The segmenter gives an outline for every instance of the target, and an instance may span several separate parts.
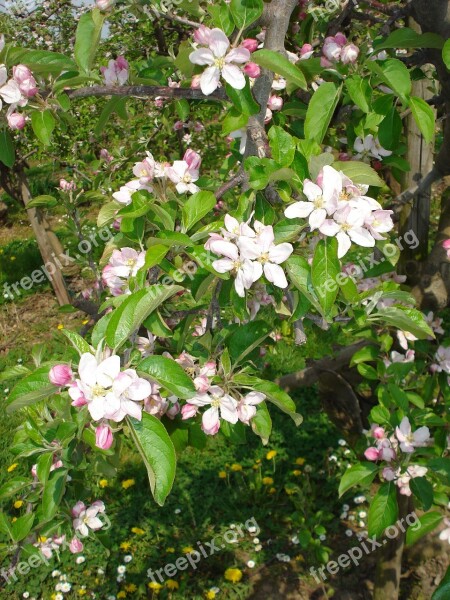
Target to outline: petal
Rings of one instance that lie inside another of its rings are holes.
[[[91,529],[95,530],[100,529],[103,525],[103,524],[99,518],[95,516],[96,517],[89,518],[88,522],[87,520],[87,524]]]
[[[82,382],[87,385],[91,387],[95,386],[97,382],[96,376],[97,364],[97,360],[92,354],[88,353],[84,353],[80,359],[78,370],[79,375]]]
[[[205,411],[202,417],[202,429],[208,434],[213,434],[217,432],[220,426],[219,411],[217,407],[212,407]]]
[[[274,242],[274,234],[272,226],[263,226],[259,234],[259,243],[261,246],[264,253],[268,252]]]
[[[225,273],[231,271],[234,267],[234,261],[231,260],[227,258],[225,259],[220,259],[212,262],[212,267],[219,273]]]
[[[237,246],[233,243],[228,241],[222,240],[213,240],[209,242],[209,249],[216,254],[224,256],[232,260],[236,261],[239,255]]]
[[[222,398],[220,402],[220,416],[225,420],[231,423],[235,423],[238,421],[237,406],[237,401],[226,393]]]
[[[264,273],[268,281],[272,282],[275,286],[285,289],[288,285],[288,283],[283,270],[279,265],[271,263],[266,263],[264,266]]]
[[[318,209],[316,209],[311,212],[309,219],[309,223],[311,230],[313,230],[321,227],[321,225],[325,222],[327,214],[326,210],[322,208]]]
[[[254,260],[260,257],[262,253],[262,248],[253,238],[249,238],[245,236],[241,236],[238,240],[238,245],[240,250],[241,256],[245,259]]]
[[[196,50],[189,55],[189,59],[191,63],[201,65],[214,65],[214,56],[211,50],[207,48],[202,48],[197,50]]]
[[[424,426],[422,426],[414,432],[413,437],[415,442],[423,443],[423,442],[427,441],[430,437],[430,433],[428,427]]]
[[[325,165],[323,168],[323,196],[325,201],[328,202],[332,200],[337,200],[342,190],[342,178],[340,173],[335,169],[329,165]]]
[[[202,74],[200,80],[200,86],[202,91],[204,95],[209,95],[214,92],[217,88],[219,84],[220,76],[220,70],[215,66],[211,66],[206,69]]]
[[[127,390],[127,396],[130,400],[135,401],[141,401],[150,396],[152,391],[150,383],[146,380],[142,378],[136,378]]]
[[[314,209],[314,205],[310,202],[302,201],[298,201],[287,207],[284,212],[285,216],[290,219],[295,218],[307,218]]]
[[[105,388],[111,387],[114,379],[119,375],[120,371],[120,358],[117,354],[106,359],[100,363],[97,369],[97,383],[101,386]]]
[[[206,393],[199,393],[194,396],[194,397],[189,399],[189,404],[191,404],[195,406],[205,406],[210,404],[211,402],[211,397]]]
[[[106,410],[106,402],[105,397],[96,397],[95,399],[88,403],[88,409],[91,416],[94,421],[97,421],[104,418]]]
[[[243,73],[240,68],[234,65],[230,64],[226,64],[222,70],[222,76],[225,80],[228,83],[235,89],[242,90],[245,86],[246,82],[245,77]]]
[[[224,32],[221,29],[215,28],[211,30],[209,41],[209,47],[213,53],[216,58],[224,57],[228,49],[230,44],[228,39]]]
[[[323,192],[321,188],[316,184],[309,180],[305,180],[304,183],[303,187],[303,191],[304,195],[309,199],[307,200],[313,201],[318,198],[322,196]]]
[[[342,257],[347,253],[351,246],[351,241],[349,237],[345,232],[341,231],[336,235],[336,237],[338,241],[338,258]]]
[[[250,392],[244,397],[245,404],[250,405],[256,405],[265,400],[266,397],[265,394],[258,392]]]
[[[282,243],[272,247],[269,251],[269,256],[270,262],[274,263],[279,264],[285,261],[292,254],[293,250],[293,246],[289,243]]]
[[[241,267],[238,272],[238,276],[242,277],[243,284],[246,289],[249,289],[253,283],[257,281],[262,275],[262,265],[258,262],[254,262],[246,260]]]
[[[320,232],[327,236],[333,236],[337,234],[340,230],[340,227],[338,223],[331,219],[326,219],[323,223],[319,228]]]
[[[122,400],[121,404],[121,408],[126,414],[135,418],[140,421],[142,417],[142,405],[132,400],[125,399],[127,400]]]
[[[250,53],[248,49],[241,47],[233,49],[227,54],[225,58],[225,62],[228,63],[234,62],[239,64],[248,62],[250,59]]]
[[[375,246],[375,241],[374,239],[368,230],[362,227],[359,227],[348,230],[348,234],[353,242],[361,246],[366,247],[371,247]]]

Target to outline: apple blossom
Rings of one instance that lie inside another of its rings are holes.
[[[408,417],[404,417],[399,426],[396,427],[396,436],[400,444],[401,450],[406,453],[412,453],[416,447],[421,447],[426,445],[426,443],[430,437],[430,433],[428,427],[424,426],[419,428],[413,434]]]
[[[29,98],[35,96],[38,92],[36,81],[30,69],[24,65],[20,64],[13,67],[13,79],[18,86],[21,93],[25,98]]]
[[[257,40],[253,38],[246,38],[241,42],[240,46],[247,49],[249,52],[253,52],[257,50],[259,44],[258,40]]]
[[[113,435],[111,430],[109,426],[105,424],[100,424],[102,425],[97,426],[95,433],[96,437],[96,446],[101,449],[106,450],[110,448],[113,442]]]
[[[112,385],[114,394],[119,398],[120,404],[116,411],[109,410],[105,405],[105,417],[117,422],[121,421],[128,415],[140,420],[142,417],[142,405],[137,403],[142,401],[149,396],[152,392],[151,384],[145,379],[139,377],[134,369],[128,369],[118,374],[115,378]]]
[[[268,108],[273,111],[281,110],[283,106],[283,99],[280,97],[275,95],[271,95],[269,98],[268,103]]]
[[[69,545],[69,549],[71,553],[76,554],[82,552],[84,548],[83,544],[79,538],[75,536],[71,541]]]
[[[12,79],[6,82],[7,78],[6,72],[6,68],[2,65],[0,67],[0,95],[3,100],[8,104],[16,104],[21,102],[22,98],[22,94],[20,90],[19,85]]]
[[[300,60],[306,60],[310,58],[313,54],[314,52],[313,48],[311,44],[306,43],[301,47],[300,52]]]
[[[198,413],[199,409],[199,407],[195,405],[188,403],[184,405],[183,405],[181,409],[182,419],[185,420],[194,417]]]
[[[255,416],[257,411],[256,406],[257,405],[264,401],[266,397],[265,394],[258,392],[250,392],[240,400],[237,406],[237,411],[239,420],[244,423],[248,425],[251,419]]]
[[[236,65],[248,62],[250,58],[250,51],[243,47],[235,48],[228,52],[230,43],[224,32],[217,28],[213,28],[210,33],[208,44],[209,48],[201,48],[196,50],[189,55],[189,59],[193,64],[204,65],[208,65],[207,69],[201,74],[200,85],[202,91],[205,95],[209,95],[215,91],[219,85],[221,76],[227,83],[236,89],[243,89],[245,86],[245,78],[241,69]]]
[[[104,507],[103,503],[93,503],[90,507],[86,508],[82,502],[77,502],[77,503],[72,510],[72,515],[75,517],[73,521],[73,526],[76,532],[83,537],[88,537],[90,529],[94,531],[101,529],[103,526],[103,522],[99,519],[98,514],[104,512]]]
[[[119,191],[112,194],[113,198],[120,203],[127,205],[131,203],[134,192],[141,190],[145,190],[149,192],[153,192],[153,188],[147,184],[142,184],[139,179],[128,182],[123,186],[121,186]]]
[[[193,37],[194,37],[194,41],[199,44],[208,46],[210,42],[211,33],[211,29],[202,24],[195,31]]]
[[[411,496],[412,494],[410,487],[410,479],[418,477],[424,477],[429,470],[425,467],[417,465],[409,465],[406,472],[397,477],[396,483],[399,488],[399,494],[407,496]]]
[[[73,373],[69,365],[63,364],[58,364],[51,368],[49,372],[49,379],[52,384],[60,387],[68,385],[73,381]]]
[[[221,418],[234,425],[238,420],[237,406],[238,404],[236,400],[226,393],[218,386],[214,385],[209,388],[208,393],[198,394],[189,400],[189,404],[200,407],[205,406],[211,406],[202,414],[202,429],[208,435],[213,435],[217,433],[220,427],[220,420]]]
[[[244,66],[243,70],[244,74],[253,79],[258,78],[261,74],[261,68],[256,63],[250,62]]]
[[[375,158],[381,160],[385,157],[390,156],[392,152],[383,148],[380,143],[378,139],[371,134],[369,134],[363,140],[360,136],[355,139],[353,147],[356,152],[355,158],[364,158],[370,156]]]
[[[450,375],[450,347],[439,346],[435,354],[435,358],[436,362],[432,364],[430,368],[432,372],[444,372]]]
[[[105,11],[112,7],[113,3],[114,5],[115,0],[96,0],[96,5],[100,10]]]
[[[129,66],[127,61],[124,57],[120,56],[115,60],[110,60],[107,67],[103,66],[99,68],[104,78],[105,85],[110,86],[123,85],[127,82],[129,75]]]
[[[174,161],[173,165],[167,169],[167,176],[172,182],[176,184],[175,186],[178,193],[184,193],[188,192],[192,194],[198,192],[200,188],[194,183],[199,177],[199,173],[197,168],[193,167],[184,159],[182,160]],[[195,160],[192,164],[196,165]]]
[[[137,338],[136,345],[143,358],[147,357],[153,353],[154,346],[156,338],[147,330],[147,337],[140,336]]]
[[[319,227],[319,231],[325,235],[330,236],[336,236],[338,243],[338,257],[341,258],[347,253],[351,246],[352,241],[357,244],[364,247],[373,247],[375,244],[375,240],[368,230],[364,228],[364,223],[367,216],[367,209],[363,207],[359,209],[348,206],[337,210],[333,215],[333,220],[328,219]]]
[[[9,113],[8,111],[7,116],[7,121],[8,125],[11,130],[21,130],[25,127],[26,123],[26,119],[25,116],[17,112],[13,112]]]
[[[359,53],[359,48],[352,43],[343,46],[340,56],[340,59],[343,64],[353,64],[357,61]]]
[[[62,178],[59,183],[59,189],[66,192],[72,191],[76,190],[76,183],[72,181],[70,182]]]
[[[139,184],[145,185],[149,183],[153,178],[155,169],[155,161],[152,154],[148,151],[146,152],[147,156],[143,161],[135,163],[133,169],[133,173],[139,180]]]

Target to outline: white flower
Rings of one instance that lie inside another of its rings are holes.
[[[76,564],[81,564],[85,562],[85,560],[86,560],[84,556],[78,556],[76,559]]]
[[[450,545],[450,519],[446,518],[444,519],[444,523],[446,526],[446,528],[440,532],[439,537],[439,539],[444,541],[446,540]]]
[[[209,435],[214,435],[220,429],[220,419],[224,419],[230,423],[235,424],[238,420],[237,405],[237,401],[229,395],[224,392],[219,386],[211,386],[207,393],[199,394],[189,399],[189,404],[196,406],[205,406],[210,405],[210,408],[205,411],[202,416],[202,428],[205,433]]]
[[[401,422],[400,426],[396,427],[396,437],[400,443],[400,447],[403,452],[408,453],[414,452],[415,447],[420,447],[425,446],[427,441],[430,437],[430,433],[428,427],[424,426],[419,428],[413,434],[408,417],[404,417]]]
[[[250,560],[246,563],[248,568],[254,568],[256,563],[254,562],[256,561]]]
[[[347,253],[351,246],[352,241],[357,244],[364,247],[373,247],[375,244],[375,240],[368,230],[364,228],[364,222],[368,215],[367,207],[361,207],[359,210],[348,205],[336,211],[333,216],[333,220],[327,219],[319,228],[320,232],[328,236],[336,236],[338,243],[338,257],[341,258]]]
[[[355,138],[354,147],[358,154],[355,155],[355,158],[364,158],[368,156],[371,156],[381,161],[383,157],[391,156],[392,152],[383,148],[378,139],[374,137],[371,133],[364,138],[364,140],[360,137]]]
[[[196,50],[190,54],[189,59],[192,63],[200,65],[209,65],[202,74],[200,80],[200,85],[202,92],[206,95],[213,93],[219,86],[220,76],[235,89],[243,89],[245,86],[245,76],[237,64],[242,64],[248,62],[250,58],[250,52],[245,48],[241,47],[233,49],[228,53],[230,43],[224,32],[217,28],[213,28],[210,33],[209,38],[208,48],[201,48]]]
[[[126,571],[126,566],[124,565],[119,565],[117,568],[117,572],[120,574],[124,574]]]
[[[59,577],[61,574],[59,570],[53,570],[51,574],[52,578]]]
[[[193,194],[199,191],[199,187],[192,182],[198,181],[199,175],[198,169],[193,168],[184,160],[177,161],[174,161],[173,165],[166,170],[167,177],[174,183],[176,184],[176,189],[179,194],[189,192]]]
[[[123,560],[124,560],[125,563],[127,563],[131,562],[133,557],[131,556],[133,555],[125,555]]]
[[[60,591],[63,591],[61,592],[66,593],[70,591],[72,586],[71,585],[69,582],[65,582],[60,585]]]

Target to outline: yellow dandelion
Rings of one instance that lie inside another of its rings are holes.
[[[274,481],[272,477],[263,477],[262,479],[262,483],[265,485],[271,485],[275,482]]]
[[[299,470],[294,470],[292,473],[293,475],[297,477],[301,475],[301,471]]]
[[[242,471],[242,467],[241,465],[237,463],[233,463],[231,466],[231,470],[236,472],[238,471]]]
[[[37,541],[40,543],[45,543],[45,542],[47,539],[47,537],[43,536],[39,536]]]
[[[82,321],[82,324],[85,325],[89,323],[89,319],[86,319]]]
[[[298,465],[302,466],[305,462],[307,460],[301,457],[300,457],[296,459],[295,464]]]
[[[303,556],[303,555],[300,554],[295,557],[296,562],[297,561],[300,562],[304,562],[305,560]]]
[[[123,591],[121,591],[117,594],[117,598],[126,598],[126,592],[122,590]]]
[[[277,455],[277,451],[275,450],[271,450],[266,454],[266,458],[267,460],[271,460]]]
[[[137,535],[144,535],[146,531],[138,527],[133,527],[132,529],[131,527],[131,532]]]
[[[261,459],[256,459],[255,463],[256,461],[256,464],[260,464],[262,462]]]
[[[182,552],[186,554],[190,554],[190,553],[194,552],[194,548],[190,546],[187,546],[182,548]]]
[[[255,463],[252,467],[253,470],[257,470],[259,467],[260,466],[256,464]]]
[[[168,579],[166,582],[166,587],[171,590],[175,590],[179,589],[179,585],[178,582],[172,579]]]
[[[13,471],[17,468],[18,464],[19,463],[15,463],[11,464],[7,469],[7,473],[8,471],[9,473]]]
[[[23,500],[16,500],[14,503],[14,508],[18,509],[22,507],[24,503]]]
[[[125,489],[127,489],[135,485],[135,480],[133,479],[127,479],[122,482],[122,487]]]
[[[160,591],[158,590],[162,589],[162,585],[160,583],[152,581],[153,582],[149,582],[148,585],[149,589],[156,591]]]
[[[13,517],[12,519],[12,523],[15,523],[13,522],[17,521],[17,517]]]
[[[120,549],[125,550],[123,551],[128,551],[131,547],[131,543],[127,541],[120,543]]]
[[[109,484],[107,479],[101,479],[99,482],[99,486],[102,488],[104,488],[108,486]]]
[[[62,324],[58,324],[57,327],[58,330],[60,330],[64,329],[64,325]]]
[[[210,590],[206,592],[205,596],[207,600],[214,600],[216,597],[216,593],[212,590]]]
[[[270,489],[269,487],[268,493],[270,494],[274,494],[276,492],[276,488],[272,487]]]
[[[285,491],[287,495],[293,495],[295,492],[295,488],[293,488],[285,487]]]
[[[167,553],[175,553],[175,548],[173,547],[168,547],[166,550]]]
[[[16,259],[16,257],[15,256],[11,256],[10,259],[11,261],[15,261]]]
[[[125,585],[125,590],[128,592],[132,593],[136,591],[137,590],[137,586],[133,583],[132,583]]]
[[[242,578],[243,573],[240,569],[236,568],[228,568],[225,572],[224,576],[226,580],[227,580],[233,583],[238,583]]]
[[[228,476],[227,475],[226,471],[219,471],[218,476],[219,478],[224,479]]]
[[[79,589],[78,589],[77,593],[79,594],[77,595],[83,596],[87,594],[85,593],[87,593],[85,589],[81,588]]]

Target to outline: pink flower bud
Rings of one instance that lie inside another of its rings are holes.
[[[396,480],[396,474],[394,470],[390,467],[385,467],[382,472],[383,478],[387,481],[393,481],[395,478]]]
[[[174,404],[170,406],[166,413],[166,416],[171,419],[174,419],[176,415],[180,412],[180,406],[178,402],[175,402]]]
[[[112,160],[112,156],[110,154],[107,149],[104,148],[100,150],[100,158],[109,162]]]
[[[111,430],[108,425],[103,424],[96,427],[96,446],[101,449],[108,450],[111,446],[113,442],[113,435]]]
[[[14,112],[10,114],[7,114],[7,119],[8,125],[11,130],[20,130],[24,128],[26,123],[26,121],[25,116],[19,113],[15,112]]]
[[[79,538],[75,537],[71,540],[71,541],[69,545],[69,549],[71,553],[76,554],[82,552],[84,547],[83,544]]]
[[[192,170],[198,170],[200,167],[202,160],[199,154],[191,149],[187,149],[183,157],[183,160],[189,165],[189,169]]]
[[[178,120],[178,122],[177,120],[173,126],[173,129],[176,131],[183,129],[184,125],[184,123],[182,121]]]
[[[34,464],[31,469],[31,473],[33,477],[37,477],[37,464]]]
[[[368,447],[364,453],[364,456],[370,461],[377,461],[379,458],[379,452],[377,448],[373,447]]]
[[[445,240],[442,244],[443,248],[446,249],[450,249],[450,239]]]
[[[66,192],[75,190],[76,189],[76,185],[75,182],[68,182],[67,180],[63,179],[61,179],[59,183],[59,187],[61,190]]]
[[[73,373],[71,369],[68,365],[64,364],[58,364],[51,368],[49,375],[49,379],[52,384],[60,387],[65,386],[69,384],[73,381]]]
[[[300,56],[303,57],[308,54],[309,55],[311,55],[313,52],[313,48],[311,44],[306,43],[301,47],[300,52]]]
[[[269,97],[268,104],[267,106],[273,111],[281,110],[281,109],[283,105],[283,100],[280,96],[273,95]]]
[[[376,439],[383,439],[385,436],[385,431],[383,427],[377,426],[379,427],[375,427],[372,433],[373,433],[373,437]]]
[[[199,44],[205,45],[209,45],[211,33],[211,29],[203,25],[199,25],[201,26],[197,28],[194,33],[194,41]]]
[[[264,122],[266,124],[267,124],[271,121],[272,117],[272,112],[269,107],[268,109],[267,107]]]
[[[13,67],[13,78],[19,87],[21,93],[26,97],[31,97],[37,94],[38,90],[35,80],[29,68],[24,65],[19,64]]]
[[[334,41],[326,41],[330,38],[327,38],[323,46],[322,50],[323,54],[328,61],[333,62],[338,61],[341,54],[342,48],[339,44]]]
[[[343,64],[353,64],[357,61],[359,53],[359,49],[355,45],[351,43],[343,47],[340,57]]]
[[[211,384],[210,383],[208,379],[205,375],[200,375],[194,379],[194,383],[196,390],[200,393],[204,393],[209,389]]]
[[[83,406],[87,404],[87,400],[76,382],[73,382],[70,386],[68,391],[69,395],[72,400],[71,405],[77,407]]]
[[[71,511],[72,516],[76,518],[77,517],[82,513],[86,508],[85,504],[81,501],[77,501],[77,502],[73,507]]]
[[[116,67],[120,70],[128,70],[129,66],[129,64],[127,60],[122,56],[118,56],[115,62],[116,62]]]
[[[185,420],[193,417],[196,415],[198,411],[198,407],[194,405],[187,403],[181,408],[182,419]]]
[[[257,50],[259,44],[258,40],[251,38],[246,38],[241,42],[240,46],[246,48],[249,52],[253,52]]]
[[[347,43],[347,39],[345,35],[343,33],[339,32],[334,36],[334,41],[338,44],[342,46],[343,46]]]
[[[321,56],[320,59],[320,66],[324,68],[328,68],[332,67],[332,63],[324,56]]]
[[[160,108],[162,108],[164,105],[164,99],[161,97],[156,97],[154,101],[155,107]]]
[[[193,75],[191,82],[191,86],[190,84],[191,89],[200,89],[200,83],[201,75]]]
[[[251,62],[248,62],[243,69],[243,72],[249,77],[253,78],[257,78],[261,75],[261,71],[260,66],[255,63]]]

